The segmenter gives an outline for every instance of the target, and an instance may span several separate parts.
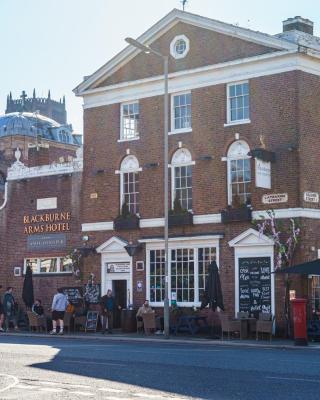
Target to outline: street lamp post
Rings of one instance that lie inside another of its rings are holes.
[[[168,113],[168,108],[169,104],[168,99],[168,57],[145,45],[132,38],[125,38],[126,42],[140,50],[146,54],[153,54],[159,57],[163,60],[164,78],[164,232],[165,254],[165,287],[164,310],[164,326],[165,338],[169,338],[169,284],[168,263],[169,257],[168,234]]]

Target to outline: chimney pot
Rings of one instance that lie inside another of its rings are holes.
[[[289,31],[296,30],[307,33],[311,35],[313,35],[313,27],[314,23],[310,20],[305,18],[303,18],[300,16],[296,16],[292,18],[288,18],[287,20],[283,21],[283,32],[285,32]]]

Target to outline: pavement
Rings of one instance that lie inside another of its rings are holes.
[[[215,400],[286,400],[319,399],[320,369],[319,353],[305,348],[294,349],[281,347],[264,347],[264,344],[248,347],[243,344],[239,345],[204,339],[174,338],[169,340],[150,338],[129,338],[125,335],[121,338],[117,335],[67,335],[59,337],[33,334],[29,336],[20,333],[0,335],[0,400],[19,399],[29,400],[84,399],[89,398],[111,400],[198,400],[202,399]]]
[[[170,342],[178,344],[192,344],[222,346],[246,347],[251,348],[275,348],[302,350],[300,349],[313,350],[320,350],[320,342],[309,342],[307,346],[296,346],[293,340],[289,340],[280,338],[273,338],[272,341],[268,340],[242,339],[244,340],[235,339],[225,340],[217,339],[213,339],[207,336],[184,336],[180,335],[176,336],[172,335],[167,339],[162,335],[154,335],[146,336],[142,334],[132,333],[123,333],[119,330],[116,330],[112,335],[108,334],[103,335],[100,333],[87,332],[87,333],[80,332],[76,333],[66,333],[63,335],[57,335],[57,339],[76,340],[112,341],[141,342],[149,342],[166,343]],[[24,331],[14,332],[0,333],[0,341],[2,336],[21,336],[35,338],[48,338],[49,334]]]

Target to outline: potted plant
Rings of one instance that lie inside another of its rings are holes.
[[[115,230],[122,230],[135,229],[139,228],[139,218],[137,215],[130,212],[128,205],[126,202],[124,202],[121,209],[121,213],[114,221],[114,226]]]
[[[237,195],[233,197],[233,201],[232,206],[228,205],[227,208],[221,211],[221,217],[222,223],[243,222],[252,220],[252,209],[250,199],[247,200],[246,203],[241,203],[240,199],[238,195]]]
[[[181,204],[180,200],[177,196],[174,201],[173,209],[169,211],[169,227],[179,226],[192,225],[193,223],[193,214],[186,209],[183,208]]]

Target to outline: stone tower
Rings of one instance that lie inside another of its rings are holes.
[[[48,117],[56,121],[61,124],[67,124],[67,117],[65,100],[65,96],[63,96],[62,100],[56,101],[51,99],[50,89],[48,92],[48,97],[46,98],[36,97],[36,92],[34,88],[32,97],[28,97],[25,91],[23,91],[19,99],[13,99],[11,91],[7,98],[7,104],[5,113],[20,112],[32,112],[39,111],[40,114]]]

